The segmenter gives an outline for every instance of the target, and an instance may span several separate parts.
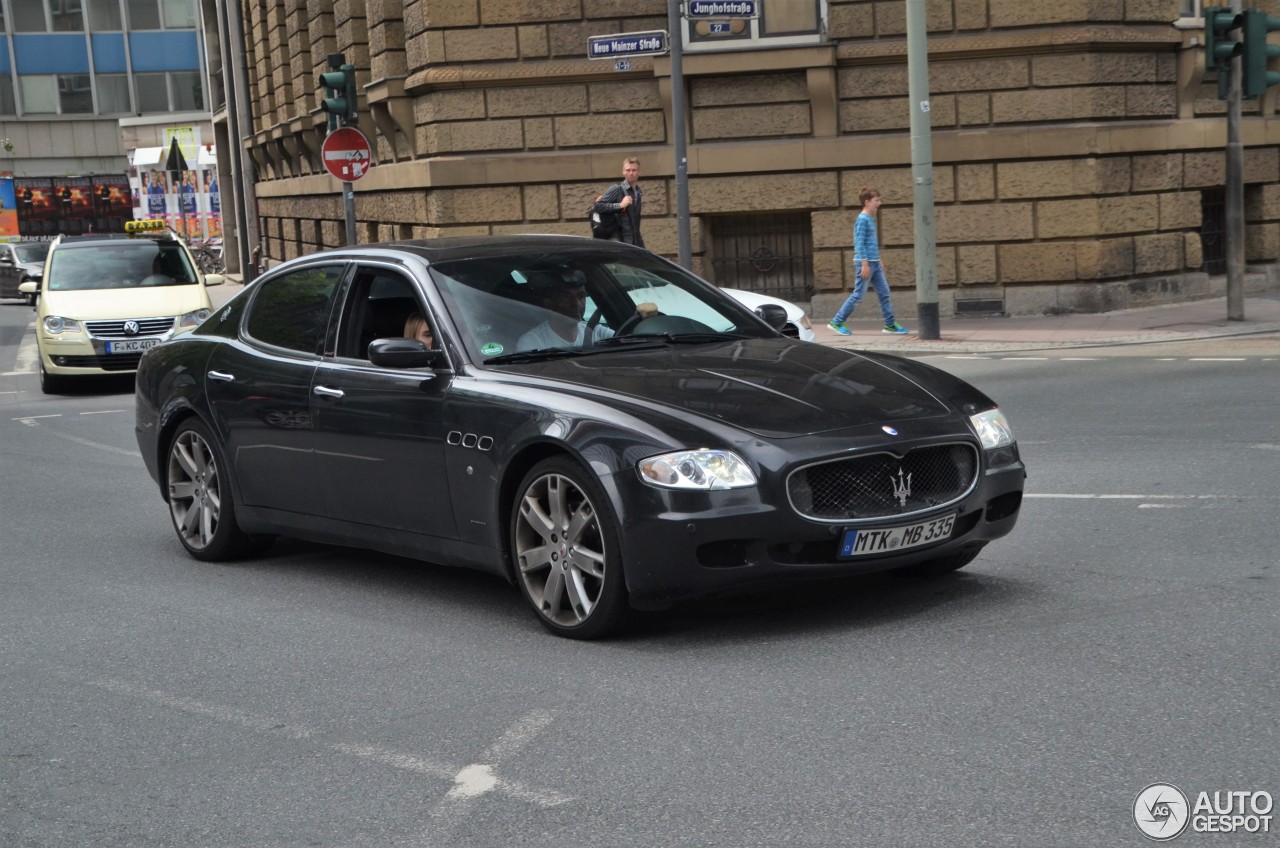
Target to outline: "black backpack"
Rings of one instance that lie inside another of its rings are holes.
[[[594,212],[594,202],[588,212],[588,218],[593,238],[602,239],[611,239],[615,237],[621,228],[618,213],[605,212],[601,213]],[[602,195],[596,199],[597,203],[603,196]]]

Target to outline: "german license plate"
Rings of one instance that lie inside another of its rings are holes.
[[[106,344],[106,350],[108,354],[116,354],[135,353],[144,351],[158,344],[160,340],[156,338],[145,338],[143,339],[133,339],[117,341],[108,341]]]
[[[944,540],[950,537],[954,526],[955,513],[939,518],[901,527],[883,528],[851,529],[845,531],[838,555],[843,558],[879,554],[887,554]]]

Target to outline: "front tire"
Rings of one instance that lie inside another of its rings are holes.
[[[192,418],[182,423],[175,432],[168,451],[166,483],[172,521],[180,541],[192,556],[202,561],[224,561],[240,556],[260,546],[262,540],[244,533],[236,523],[234,501],[223,455],[209,431],[200,420]]]
[[[67,394],[70,388],[71,378],[49,374],[46,369],[42,358],[39,367],[39,375],[41,392],[44,394]]]
[[[616,522],[608,499],[590,474],[568,458],[551,458],[536,465],[521,482],[511,518],[510,545],[516,582],[543,626],[557,635],[578,639],[596,639],[615,631],[624,621],[629,611]]]

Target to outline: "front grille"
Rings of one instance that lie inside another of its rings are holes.
[[[118,339],[131,338],[138,336],[151,336],[160,335],[171,330],[174,325],[174,317],[147,318],[133,319],[139,326],[138,331],[131,335],[125,333],[125,324],[128,319],[93,321],[86,321],[85,325],[89,333],[96,338],[111,339]]]
[[[136,371],[139,365],[142,353],[130,353],[96,356],[53,356],[52,360],[57,365],[65,367],[94,368],[110,371]]]
[[[823,521],[842,521],[903,516],[932,509],[960,500],[974,487],[980,469],[977,450],[970,444],[956,443],[913,449],[900,458],[890,453],[877,453],[811,465],[796,471],[788,479],[788,491],[793,507],[802,516]]]

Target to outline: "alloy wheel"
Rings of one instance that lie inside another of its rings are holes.
[[[547,621],[560,628],[570,628],[584,624],[601,604],[613,575],[609,571],[601,517],[582,488],[569,477],[558,473],[547,473],[532,479],[519,502],[514,535],[517,568],[528,598]]]
[[[221,517],[223,493],[217,461],[210,447],[196,430],[187,429],[177,436],[170,451],[168,471],[169,501],[174,524],[185,545],[194,550],[203,550],[212,543]]]

